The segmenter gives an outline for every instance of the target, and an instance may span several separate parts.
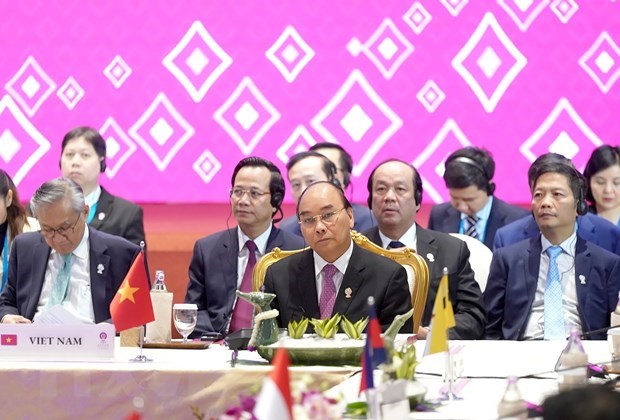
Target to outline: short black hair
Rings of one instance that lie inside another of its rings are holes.
[[[333,162],[323,155],[315,151],[306,151],[295,154],[291,157],[286,166],[288,172],[289,170],[299,162],[304,159],[310,157],[317,157],[321,159],[322,165],[322,171],[327,176],[327,180],[331,182],[335,180],[335,176],[337,171],[336,167]]]
[[[595,149],[592,153],[590,158],[587,163],[584,171],[584,175],[586,179],[586,200],[593,204],[595,203],[590,186],[591,178],[597,173],[615,165],[620,165],[620,147],[616,146],[604,145]]]
[[[543,413],[544,419],[555,420],[578,420],[587,419],[610,420],[617,419],[620,411],[620,393],[616,392],[606,384],[592,384],[553,395],[546,398],[543,404]]]
[[[61,153],[63,153],[69,141],[81,137],[83,138],[91,144],[99,158],[104,158],[101,162],[101,172],[105,171],[106,165],[105,161],[106,155],[106,142],[98,131],[93,128],[86,126],[81,126],[73,129],[64,136],[61,146]]]
[[[534,191],[536,183],[540,176],[546,173],[557,173],[567,177],[570,187],[576,201],[583,199],[583,195],[585,190],[585,178],[575,167],[571,160],[557,153],[548,153],[540,156],[533,162],[528,171],[528,181],[531,193]]]
[[[447,157],[445,164],[445,171],[443,177],[447,188],[452,189],[458,189],[467,188],[474,185],[479,189],[485,191],[488,195],[492,195],[495,189],[495,184],[491,182],[495,171],[495,163],[490,153],[485,149],[474,147],[465,147],[454,152]]]
[[[414,190],[414,200],[416,205],[420,206],[422,201],[423,191],[423,184],[420,176],[418,172],[415,167],[411,164],[407,162],[400,159],[387,159],[378,164],[372,171],[369,176],[367,186],[368,191],[369,195],[368,200],[368,207],[372,209],[372,196],[374,176],[377,169],[386,163],[395,162],[403,163],[405,165],[411,168],[413,172],[413,177],[412,182]]]
[[[308,190],[312,187],[322,184],[328,184],[335,188],[340,196],[342,200],[343,205],[345,209],[352,209],[352,206],[350,202],[347,198],[344,192],[337,181],[336,182],[330,181],[319,181],[310,185],[302,192],[296,205],[296,216],[299,221],[299,204],[301,203],[302,199]]]
[[[353,168],[353,161],[351,155],[340,145],[335,143],[325,142],[321,142],[313,145],[309,148],[309,151],[317,151],[323,149],[334,149],[339,151],[339,167],[343,174],[343,179],[344,183],[343,188],[345,189],[349,186],[350,182],[350,178]]]

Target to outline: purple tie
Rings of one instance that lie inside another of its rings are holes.
[[[336,298],[336,287],[333,279],[338,270],[333,264],[326,264],[323,269],[323,277],[322,290],[319,302],[319,304],[321,319],[325,319],[333,315],[332,313]]]
[[[253,314],[253,305],[246,301],[238,297],[233,313],[229,331],[233,332],[245,328],[250,328]],[[252,292],[252,272],[256,262],[256,245],[252,240],[248,240],[245,245],[249,252],[249,255],[247,264],[239,290],[243,292]]]

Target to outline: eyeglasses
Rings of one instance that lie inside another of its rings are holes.
[[[298,220],[298,223],[305,227],[311,228],[315,226],[318,221],[322,221],[326,225],[330,225],[336,221],[338,215],[341,211],[345,209],[344,207],[340,209],[311,217],[305,217]]]
[[[73,233],[78,222],[81,214],[79,212],[75,221],[72,226],[66,227],[56,228],[56,229],[48,227],[41,227],[41,231],[43,235],[51,239],[53,239],[56,233],[66,238],[67,238],[67,234],[70,229],[72,234]]]
[[[257,200],[263,196],[263,195],[267,195],[271,193],[269,192],[263,192],[257,189],[248,189],[238,188],[234,188],[230,190],[230,196],[233,197],[237,199],[241,199],[245,193],[249,194],[250,198],[253,200]]]

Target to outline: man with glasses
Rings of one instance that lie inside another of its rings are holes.
[[[337,313],[345,316],[353,323],[368,315],[367,298],[373,295],[379,321],[384,330],[390,325],[396,315],[405,313],[411,309],[411,301],[405,269],[394,261],[362,249],[352,241],[350,231],[354,224],[353,211],[341,188],[332,182],[322,181],[309,185],[301,195],[297,207],[297,216],[304,239],[311,249],[292,255],[270,266],[265,276],[265,291],[277,294],[271,306],[279,311],[278,323],[285,328],[292,319],[297,321],[303,317],[324,319]],[[404,333],[412,330],[411,318],[403,328]]]
[[[200,336],[206,334],[217,334],[226,335],[228,332],[250,327],[253,310],[252,306],[245,301],[236,299],[235,290],[251,291],[251,272],[258,258],[278,247],[285,250],[299,249],[304,246],[301,238],[276,228],[273,223],[281,220],[281,206],[285,191],[284,182],[279,169],[272,162],[256,157],[249,157],[240,161],[235,168],[231,180],[232,188],[230,192],[231,210],[239,226],[219,232],[198,240],[195,245],[189,269],[189,282],[185,302],[197,304],[198,308],[198,320],[193,336]]]
[[[378,222],[378,226],[363,233],[371,240],[386,249],[408,247],[413,249],[425,259],[429,268],[430,278],[429,291],[421,328],[417,332],[420,338],[425,338],[430,323],[435,299],[444,266],[448,269],[449,294],[454,310],[456,326],[450,330],[450,339],[479,339],[483,334],[486,320],[480,287],[476,282],[469,261],[470,252],[464,242],[447,234],[423,229],[416,222],[416,214],[420,207],[423,193],[421,178],[413,166],[401,160],[391,159],[380,164],[371,172],[368,183],[368,203]]]
[[[61,305],[81,322],[90,323],[110,320],[109,305],[141,248],[122,238],[97,231],[86,224],[89,208],[85,203],[81,187],[72,180],[60,178],[45,183],[36,191],[31,201],[31,208],[41,227],[41,232],[24,233],[16,238],[11,249],[7,286],[0,297],[0,318],[3,323],[30,323],[47,310],[57,305]]]

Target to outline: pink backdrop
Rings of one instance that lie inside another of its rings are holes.
[[[471,144],[488,148],[497,160],[497,195],[514,202],[529,201],[525,173],[532,159],[549,150],[563,152],[582,168],[592,149],[602,143],[620,144],[620,47],[620,0],[521,0],[471,1],[464,0],[372,1],[166,1],[0,0],[0,165],[14,176],[25,199],[45,180],[59,175],[60,140],[74,126],[86,124],[101,130],[108,143],[108,169],[102,183],[115,193],[138,202],[226,202],[233,165],[246,155],[260,155],[273,161],[283,169],[290,155],[320,141],[339,142],[355,156],[354,200],[366,200],[366,177],[377,162],[396,156],[416,164],[424,176],[427,202],[447,199],[441,176],[445,156],[458,147]]]

